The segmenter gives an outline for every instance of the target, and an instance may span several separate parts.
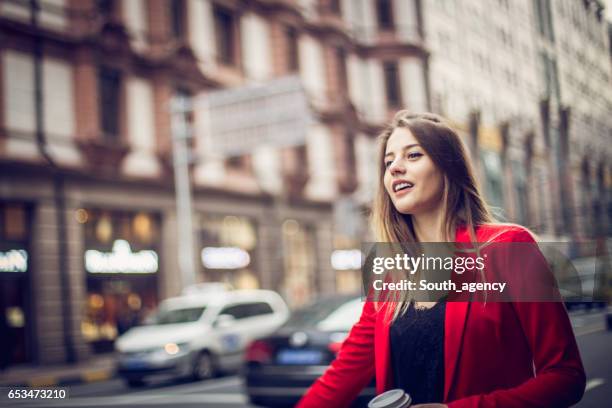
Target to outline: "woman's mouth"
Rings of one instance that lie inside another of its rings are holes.
[[[395,194],[395,196],[401,196],[408,193],[414,186],[414,184],[410,182],[406,181],[397,181],[393,183],[392,187]]]

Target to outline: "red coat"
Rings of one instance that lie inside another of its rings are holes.
[[[448,302],[446,306],[444,352],[444,401],[450,408],[473,407],[568,407],[582,398],[585,389],[586,377],[571,325],[563,302],[511,302],[504,303]],[[352,328],[336,359],[326,371],[312,386],[298,404],[300,408],[340,407],[348,405],[375,375],[377,394],[393,388],[389,333],[390,322],[384,311],[388,304],[366,301],[359,321]],[[531,236],[522,226],[488,225],[477,229],[478,242],[486,242],[488,237],[495,235],[494,242],[534,242]],[[456,242],[470,242],[467,230],[461,226],[457,231]]]

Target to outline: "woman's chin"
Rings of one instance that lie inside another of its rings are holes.
[[[404,215],[414,215],[417,210],[419,210],[412,205],[407,205],[397,204],[396,206],[395,204],[395,209],[400,213]]]

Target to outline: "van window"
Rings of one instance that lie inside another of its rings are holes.
[[[233,316],[236,319],[240,319],[244,317],[243,315],[244,313],[242,305],[238,304],[240,305],[234,305],[225,307],[220,313],[221,314],[225,314]]]
[[[220,314],[227,314],[232,315],[235,319],[239,319],[258,316],[268,314],[272,314],[273,310],[271,306],[266,302],[249,302],[251,303],[246,303],[228,306],[222,310]]]
[[[274,312],[271,306],[266,302],[258,302],[256,303],[251,303],[243,305],[247,308],[246,314],[250,317],[268,314],[272,314]]]
[[[166,324],[170,324],[185,323],[194,322],[200,319],[205,310],[205,307],[197,307],[193,308],[171,309],[160,309],[156,315],[152,320],[152,323],[160,325]]]

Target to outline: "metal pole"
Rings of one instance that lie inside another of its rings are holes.
[[[191,109],[188,99],[183,96],[174,97],[171,104],[172,118],[172,132],[173,162],[175,182],[175,191],[177,215],[178,242],[178,262],[184,288],[195,282],[195,265],[191,195],[191,190],[189,174],[189,151],[187,143],[191,136],[190,128],[184,115]]]

